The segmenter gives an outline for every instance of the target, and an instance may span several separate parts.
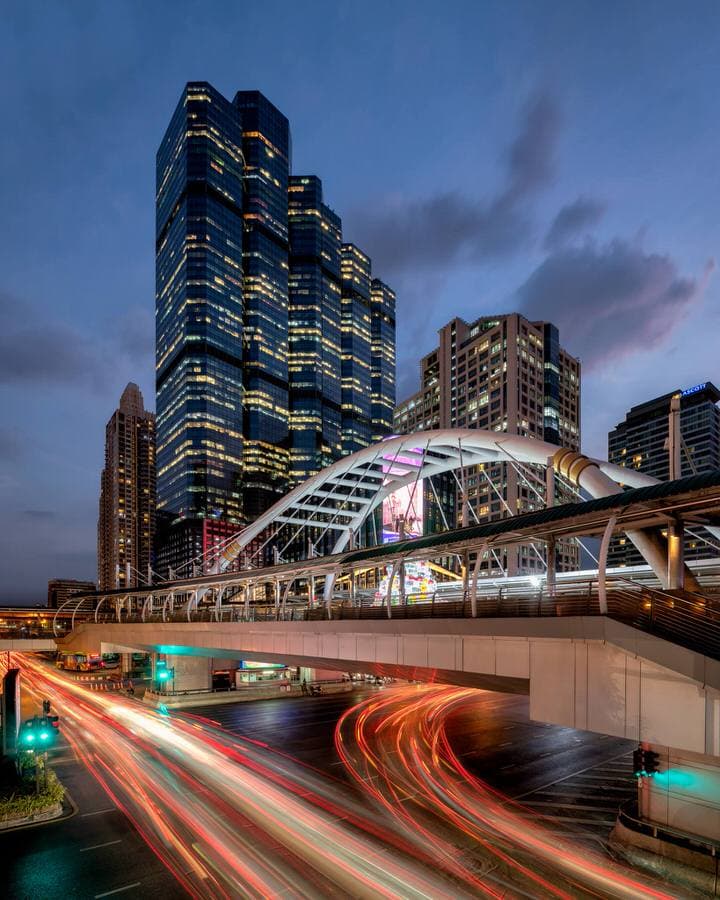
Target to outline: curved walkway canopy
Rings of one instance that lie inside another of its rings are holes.
[[[268,527],[288,524],[300,531],[305,528],[319,529],[322,535],[331,532],[336,535],[332,553],[341,552],[372,511],[390,494],[421,479],[472,466],[497,463],[548,465],[596,498],[620,492],[622,484],[632,487],[642,487],[656,484],[657,480],[641,473],[602,461],[592,460],[580,454],[534,438],[473,429],[448,429],[421,432],[390,438],[344,458],[299,485],[238,534],[219,555],[212,569],[217,573],[223,573],[243,550]],[[653,568],[664,563],[661,552],[645,534],[635,532],[628,535]]]

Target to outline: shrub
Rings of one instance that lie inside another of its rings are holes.
[[[34,779],[25,778],[19,789],[9,796],[0,798],[0,821],[17,818],[22,818],[42,812],[61,802],[64,796],[64,789],[53,770],[48,768],[47,773],[47,788],[37,795],[35,793]]]

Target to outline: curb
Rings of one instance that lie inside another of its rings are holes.
[[[78,813],[78,807],[65,788],[64,801],[56,803],[50,810],[19,819],[0,821],[0,837],[7,832],[41,826],[70,819]]]

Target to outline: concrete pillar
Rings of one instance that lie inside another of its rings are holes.
[[[669,481],[681,478],[681,447],[682,441],[680,423],[681,394],[676,394],[671,399],[670,410],[668,422],[668,442],[669,464]]]
[[[204,690],[209,690],[212,685],[212,662],[210,658],[175,654],[152,654],[152,667],[153,689],[157,689],[157,661],[159,657],[165,659],[167,669],[172,671],[172,676],[166,683],[167,692],[176,692]],[[163,685],[159,689],[163,691]]]
[[[667,535],[668,557],[668,590],[682,590],[685,586],[684,545],[684,524],[676,519],[668,528]]]
[[[310,574],[308,581],[308,604],[310,608],[313,608],[315,604],[315,576]]]
[[[552,597],[555,593],[556,581],[556,542],[554,537],[549,537],[547,541],[546,558],[547,565],[546,586],[548,595]]]
[[[120,670],[122,676],[127,676],[131,673],[133,668],[132,657],[132,653],[120,653]]]

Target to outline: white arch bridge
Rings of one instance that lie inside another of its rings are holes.
[[[116,621],[144,621],[193,620],[201,612],[221,622],[226,616],[252,617],[257,608],[270,606],[276,615],[284,615],[302,601],[310,615],[321,606],[327,617],[338,603],[355,605],[364,599],[377,607],[378,596],[362,592],[369,582],[377,586],[379,572],[390,571],[382,613],[392,617],[391,591],[397,585],[404,602],[403,565],[420,553],[440,560],[454,555],[460,563],[454,583],[440,585],[443,600],[461,599],[476,616],[478,599],[486,590],[486,580],[479,577],[498,547],[540,545],[535,551],[545,570],[546,593],[557,591],[552,554],[545,549],[558,539],[592,535],[602,536],[598,573],[590,590],[602,611],[607,608],[605,565],[609,541],[613,531],[624,531],[646,560],[652,582],[660,589],[698,589],[697,581],[682,562],[682,532],[694,522],[720,537],[706,490],[681,510],[670,505],[663,484],[657,512],[649,513],[648,498],[633,501],[636,491],[623,491],[623,487],[650,490],[659,483],[649,476],[531,438],[483,431],[454,429],[411,434],[388,439],[341,460],[295,488],[255,522],[238,533],[214,557],[200,560],[196,576],[127,590],[74,597],[59,608],[58,615]],[[544,508],[499,522],[469,525],[431,538],[355,550],[357,536],[375,509],[395,490],[405,487],[413,494],[421,480],[449,472],[456,484],[465,523],[476,515],[467,493],[464,471],[473,466],[510,513],[501,486],[493,482],[492,472],[500,472],[499,463],[511,467]],[[602,511],[582,502],[544,509],[546,495],[551,499],[556,481],[568,497],[581,489],[596,501],[606,497]],[[328,546],[332,552],[318,558],[316,547]],[[288,548],[293,548],[294,562],[283,561]],[[274,565],[262,564],[272,548]]]

